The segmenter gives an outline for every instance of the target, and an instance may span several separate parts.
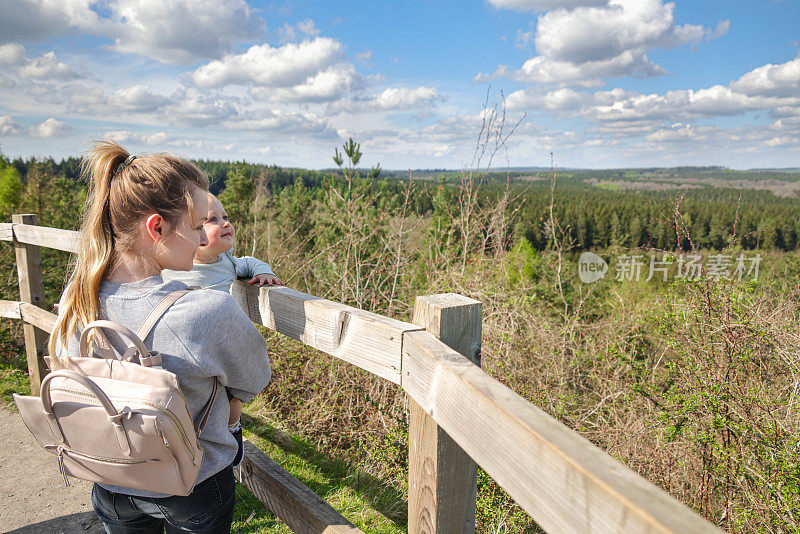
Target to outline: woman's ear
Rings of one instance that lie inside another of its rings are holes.
[[[154,242],[158,242],[165,236],[165,230],[164,226],[165,222],[161,214],[153,213],[146,218],[145,228],[148,235]]]

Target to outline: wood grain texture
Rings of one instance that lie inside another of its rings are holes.
[[[475,364],[480,366],[480,359],[482,332],[482,302],[454,293],[447,293],[434,295],[420,296],[416,298],[412,323],[423,327],[450,348],[466,357]]]
[[[329,534],[352,534],[363,533],[317,495],[275,462],[248,440],[244,440],[244,458],[242,464],[235,471],[238,479],[295,533],[306,534],[322,533]]]
[[[285,287],[260,287],[238,280],[231,285],[231,293],[253,321],[304,343],[321,351],[350,363],[396,384],[400,383],[402,348],[402,337],[405,332],[420,330],[418,326],[310,295]]]
[[[0,223],[0,240],[9,241],[13,241],[12,223]]]
[[[21,302],[15,301],[0,300],[0,317],[4,318],[15,319],[22,319],[20,308]]]
[[[409,398],[409,505],[408,526],[410,534],[475,533],[477,465],[419,404]],[[481,314],[482,306],[480,302],[457,294],[443,294],[416,297],[413,322],[437,337],[451,348],[461,353],[475,363],[479,364],[481,340]]]
[[[456,442],[548,532],[584,534],[601,533],[722,533],[717,528],[652,484],[606,454],[588,441],[486,374],[461,355],[449,348],[427,332],[411,332],[404,335],[403,388]]]
[[[57,315],[42,309],[37,306],[22,302],[24,303],[20,303],[21,319],[26,322],[31,324],[43,331],[49,334],[53,331],[57,317]]]
[[[20,296],[21,302],[42,308],[46,307],[43,283],[43,278],[40,247],[35,245],[23,243],[17,240],[15,235],[15,249]],[[47,372],[44,358],[49,335],[47,331],[35,327],[31,324],[26,322],[23,326],[29,377],[32,395],[38,395],[41,381]],[[11,216],[13,225],[35,225],[37,221],[36,215],[30,214],[16,214]]]
[[[71,252],[76,253],[78,249],[79,232],[69,230],[39,226],[29,222],[17,224],[14,218],[13,231],[14,237],[18,242],[22,243]]]

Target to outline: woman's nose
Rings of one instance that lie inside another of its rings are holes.
[[[201,231],[200,241],[200,245],[198,246],[207,246],[208,244],[208,237],[204,227]]]

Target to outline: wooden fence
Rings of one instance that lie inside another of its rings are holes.
[[[408,395],[410,405],[408,527],[410,533],[474,532],[477,465],[493,478],[547,533],[719,533],[719,529],[487,374],[480,369],[481,302],[453,294],[417,297],[412,324],[285,288],[258,288],[238,281],[230,291],[253,321],[399,385]],[[44,301],[40,246],[76,252],[78,232],[36,226],[36,215],[14,215],[11,224],[0,223],[0,240],[14,241],[20,289],[20,301],[0,301],[0,317],[22,319],[32,392],[36,395],[45,369],[42,358],[55,320]],[[295,532],[318,533],[361,532],[251,443],[245,443],[245,459],[236,476]]]

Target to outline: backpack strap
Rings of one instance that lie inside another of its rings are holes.
[[[137,332],[137,335],[144,341],[158,321],[171,305],[184,295],[190,292],[192,288],[181,290],[177,290],[173,291],[164,297],[159,303],[151,312],[145,320]]]
[[[176,290],[168,294],[160,301],[146,318],[136,334],[143,342],[149,334],[157,322],[170,306],[181,297],[194,288],[194,286],[184,290]],[[134,346],[128,347],[122,356],[118,355],[111,345],[104,333],[98,328],[94,333],[94,350],[101,358],[110,359],[116,359],[126,361],[131,361],[138,352]],[[152,355],[139,356],[140,364],[146,367],[161,365],[161,357],[157,352]]]
[[[219,380],[215,376],[213,391],[210,399],[204,408],[202,413],[199,418],[195,428],[198,438],[206,426],[215,400],[217,396],[220,384]]]
[[[143,342],[147,337],[157,322],[169,308],[173,304],[180,298],[191,291],[191,289],[177,290],[173,291],[165,296],[154,308],[146,318],[140,327],[136,334]],[[139,354],[139,364],[146,367],[160,366],[161,362],[161,357],[159,353],[155,351],[151,351],[144,355]],[[138,352],[135,346],[131,346],[126,349],[121,359],[128,361],[132,361],[134,357]]]

